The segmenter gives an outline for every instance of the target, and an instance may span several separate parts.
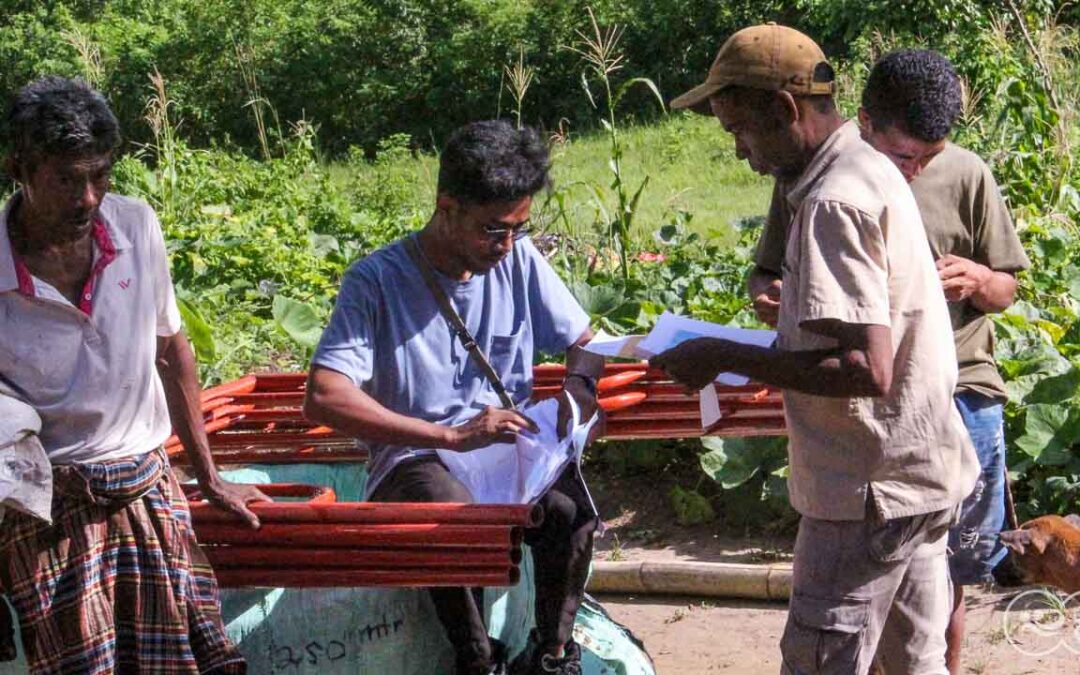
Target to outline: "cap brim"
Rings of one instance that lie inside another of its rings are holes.
[[[671,101],[670,106],[671,109],[688,109],[696,113],[704,115],[712,115],[709,103],[709,97],[719,91],[723,85],[706,82],[694,88]]]

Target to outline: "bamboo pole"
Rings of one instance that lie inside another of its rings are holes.
[[[758,565],[694,562],[604,562],[594,562],[587,590],[594,593],[620,593],[705,596],[769,600],[788,600],[791,592],[791,567],[787,565]]]

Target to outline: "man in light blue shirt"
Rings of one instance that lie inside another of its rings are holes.
[[[567,353],[566,391],[581,405],[584,420],[596,411],[596,381],[603,363],[579,348],[592,337],[588,316],[526,236],[533,195],[548,184],[549,155],[537,133],[496,120],[466,125],[452,135],[441,157],[436,210],[424,229],[357,262],[347,273],[332,317],[312,361],[305,415],[361,439],[371,447],[369,500],[469,502],[473,497],[439,460],[435,449],[465,451],[510,440],[523,429],[536,430],[533,422],[515,410],[500,406],[500,396],[442,311],[419,266],[427,267],[489,362],[515,405],[530,399],[535,353]],[[545,509],[544,526],[527,534],[536,565],[536,628],[516,672],[580,673],[580,650],[571,638],[574,617],[581,601],[597,519],[573,465],[540,501]],[[458,674],[502,672],[501,656],[488,639],[476,597],[468,588],[431,589],[436,611],[456,652]],[[560,420],[568,419],[569,405],[560,401]]]

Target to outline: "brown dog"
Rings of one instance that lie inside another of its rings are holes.
[[[1053,586],[1069,594],[1080,591],[1080,516],[1071,515],[1065,517],[1050,515],[1033,519],[1021,525],[1019,529],[1001,532],[1000,539],[1010,553],[1004,562],[995,569],[994,576],[1002,585],[1031,584],[1041,584]]]

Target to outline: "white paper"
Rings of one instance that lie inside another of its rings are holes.
[[[638,344],[645,336],[640,335],[618,336],[613,336],[600,329],[593,338],[584,348],[587,351],[610,358],[639,358],[636,348]]]
[[[595,414],[588,422],[581,422],[579,408],[570,397],[572,418],[570,430],[563,439],[559,438],[557,421],[559,398],[551,398],[525,408],[522,412],[539,426],[539,433],[523,432],[518,435],[515,443],[499,443],[467,452],[437,451],[440,459],[454,476],[468,488],[475,502],[500,504],[531,503],[540,498],[555,482],[571,462],[579,463],[590,431],[598,418]]]
[[[722,417],[722,412],[719,405],[719,400],[716,392],[715,385],[711,384],[700,391],[699,398],[699,406],[702,428],[707,429],[719,422]]]
[[[776,339],[776,331],[739,328],[721,325],[693,319],[664,312],[651,332],[638,344],[636,349],[644,359],[668,350],[688,340],[701,337],[721,338],[735,342],[763,347],[769,347]],[[750,382],[748,377],[731,373],[720,373],[715,382],[730,386],[740,386]]]

